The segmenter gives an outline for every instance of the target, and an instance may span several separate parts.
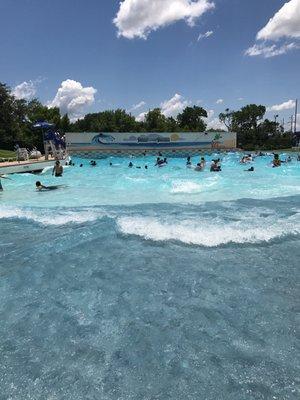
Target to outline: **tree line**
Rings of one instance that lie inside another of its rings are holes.
[[[206,119],[208,115],[205,109],[196,105],[187,107],[175,117],[166,117],[158,107],[145,113],[143,121],[137,121],[135,117],[123,109],[110,110],[87,114],[84,118],[71,123],[67,114],[61,115],[59,108],[50,108],[44,105],[37,99],[28,100],[18,99],[13,95],[11,90],[6,84],[0,83],[0,148],[12,150],[17,143],[21,146],[43,148],[41,132],[33,128],[34,122],[43,120],[54,124],[62,134],[69,131],[76,132],[204,132],[207,127]],[[274,122],[264,118],[266,111],[266,106],[250,104],[237,111],[226,110],[219,115],[219,119],[229,130],[237,133],[239,147],[246,149],[266,149],[287,148],[292,146],[293,136],[290,132],[285,132],[278,122]],[[209,129],[213,131],[220,131],[220,129]]]

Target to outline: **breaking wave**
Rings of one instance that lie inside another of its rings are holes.
[[[55,210],[55,212],[52,210],[42,210],[40,209],[30,210],[14,207],[7,207],[0,210],[0,219],[8,219],[12,218],[17,219],[24,219],[36,222],[37,223],[48,226],[64,225],[72,223],[79,224],[90,222],[94,221],[108,214],[106,214],[98,210],[89,209],[83,210]]]
[[[211,219],[193,218],[183,220],[175,222],[167,221],[162,221],[154,217],[120,217],[117,222],[120,230],[123,234],[130,235],[137,235],[147,240],[160,241],[178,241],[183,243],[208,247],[214,247],[231,243],[244,244],[248,243],[251,244],[263,242],[268,242],[281,237],[300,234],[300,222],[299,213],[293,216],[283,220],[274,220],[274,216],[267,218],[259,217],[254,220],[245,222],[241,220],[235,221],[220,221]]]

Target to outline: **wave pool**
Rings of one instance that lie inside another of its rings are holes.
[[[295,159],[279,168],[271,168],[272,155],[258,157],[250,164],[240,165],[241,153],[206,155],[207,167],[203,173],[186,167],[184,159],[169,159],[168,165],[162,168],[154,167],[154,157],[97,160],[97,167],[89,166],[89,160],[74,159],[75,166],[66,167],[62,178],[53,178],[49,169],[39,175],[21,174],[2,181],[4,190],[0,195],[0,389],[0,399],[145,400],[197,400],[300,399],[299,309],[300,277],[300,163]],[[34,185],[38,179],[45,185],[65,184],[61,189],[49,192],[37,192]],[[210,159],[221,157],[222,173],[209,173]],[[255,172],[244,172],[252,165]],[[134,164],[134,168],[127,168],[130,161]]]

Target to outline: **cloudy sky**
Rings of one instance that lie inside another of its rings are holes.
[[[278,114],[287,121],[293,111],[294,99],[300,96],[300,0],[84,0],[0,0],[0,7],[0,81],[9,84],[17,97],[31,98],[37,96],[44,104],[60,107],[63,113],[68,112],[73,120],[88,112],[120,107],[127,109],[140,120],[148,109],[160,106],[166,116],[175,115],[189,104],[199,104],[209,110],[209,119],[211,126],[218,126],[217,115],[226,108],[236,109],[253,102],[268,105],[268,116],[272,118]]]

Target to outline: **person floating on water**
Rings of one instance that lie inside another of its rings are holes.
[[[62,177],[63,173],[63,168],[61,164],[59,163],[61,162],[57,160],[55,163],[55,165],[52,172],[52,175],[55,175],[55,177]]]
[[[252,165],[252,167],[246,170],[243,171],[247,172],[254,172],[254,168]]]
[[[96,161],[92,160],[91,159],[90,165],[93,166],[97,166],[97,165]]]
[[[11,180],[13,179],[3,176],[5,175],[0,175],[0,191],[3,191],[3,187],[1,181],[1,179],[4,179]]]
[[[278,154],[274,154],[274,158],[272,164],[273,164],[273,168],[278,167],[282,166],[281,165],[281,161]]]
[[[43,185],[40,181],[37,181],[36,184],[36,189],[39,191],[49,191],[56,190],[60,188],[64,187],[64,185],[59,185],[47,186]]]

